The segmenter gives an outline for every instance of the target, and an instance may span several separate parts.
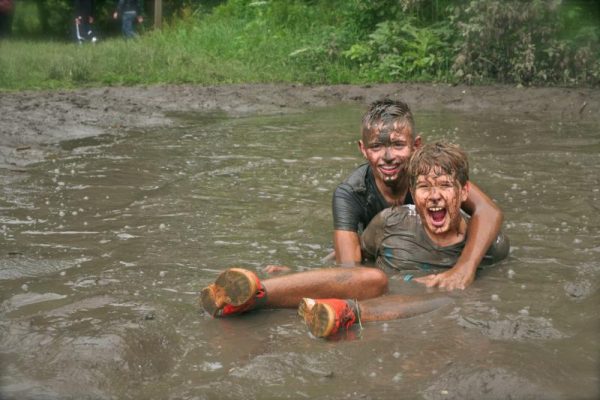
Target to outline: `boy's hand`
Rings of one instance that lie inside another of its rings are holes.
[[[437,287],[451,291],[457,289],[464,290],[475,280],[475,270],[471,272],[454,267],[446,271],[438,274],[432,274],[419,278],[415,278],[415,281],[424,284],[428,287]]]

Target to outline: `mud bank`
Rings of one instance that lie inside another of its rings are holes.
[[[570,120],[600,120],[600,89],[538,88],[520,88],[505,86],[462,86],[411,84],[389,84],[360,86],[242,85],[208,86],[177,85],[142,87],[112,87],[74,90],[10,92],[0,94],[0,167],[17,168],[42,159],[47,153],[47,145],[66,140],[98,135],[116,130],[163,126],[173,124],[169,114],[183,112],[224,112],[232,116],[298,112],[311,107],[321,107],[347,102],[365,104],[385,96],[400,98],[408,102],[417,116],[420,110],[492,111],[519,114],[539,114],[540,119],[549,116]]]

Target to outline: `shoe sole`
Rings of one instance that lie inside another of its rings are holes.
[[[258,289],[256,278],[252,272],[238,268],[230,268],[219,275],[214,283],[203,289],[201,293],[200,300],[205,311],[211,315],[216,316],[219,310],[228,304],[235,306],[240,306],[244,304],[254,297]]]
[[[303,309],[304,315],[304,319],[311,333],[316,337],[329,337],[334,328],[336,315],[334,310],[329,304],[318,303],[309,309],[305,308]],[[300,307],[299,312],[300,314]]]
[[[301,301],[299,306],[297,312],[300,317],[304,319],[306,314],[316,305],[316,301],[314,299],[308,298],[303,298]]]

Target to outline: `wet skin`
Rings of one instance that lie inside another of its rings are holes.
[[[412,193],[416,208],[420,216],[426,232],[431,240],[439,246],[448,246],[462,241],[466,236],[467,224],[460,214],[460,206],[467,198],[469,190],[469,182],[462,185],[451,175],[437,173],[434,169],[426,175],[419,175]]]
[[[364,300],[380,296],[388,290],[388,279],[385,273],[379,269],[366,267],[356,267],[354,268],[328,268],[311,270],[267,279],[262,282],[267,292],[267,301],[264,307],[271,308],[297,308],[304,297],[315,298],[328,298],[355,299]]]
[[[406,172],[409,160],[414,148],[420,146],[420,137],[413,139],[413,135],[410,127],[396,124],[392,126],[382,126],[378,129],[374,129],[369,135],[365,135],[359,143],[359,147],[363,155],[368,161],[372,168],[377,186],[387,201],[393,204],[402,204],[408,189],[408,185],[406,179],[407,175]]]
[[[360,309],[360,318],[362,322],[381,321],[405,318],[429,312],[453,302],[452,298],[438,293],[433,294],[411,295],[412,296],[402,295],[389,295],[358,302]]]

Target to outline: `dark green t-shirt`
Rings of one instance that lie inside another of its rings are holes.
[[[361,245],[364,257],[375,260],[377,265],[383,269],[390,268],[397,270],[438,268],[437,267],[449,268],[454,266],[464,248],[465,240],[450,246],[441,247],[433,243],[425,231],[414,205],[404,205],[386,209],[375,216],[361,236]],[[483,260],[482,264],[490,264],[505,258],[509,251],[509,241],[502,231],[488,250]],[[468,222],[469,217],[461,210],[462,217]]]
[[[332,209],[334,228],[336,230],[352,231],[360,234],[370,222],[374,216],[384,209],[390,207],[382,195],[377,188],[373,172],[369,164],[367,163],[356,168],[347,179],[336,188],[332,200]],[[404,200],[404,204],[413,204],[413,200],[409,191]]]

